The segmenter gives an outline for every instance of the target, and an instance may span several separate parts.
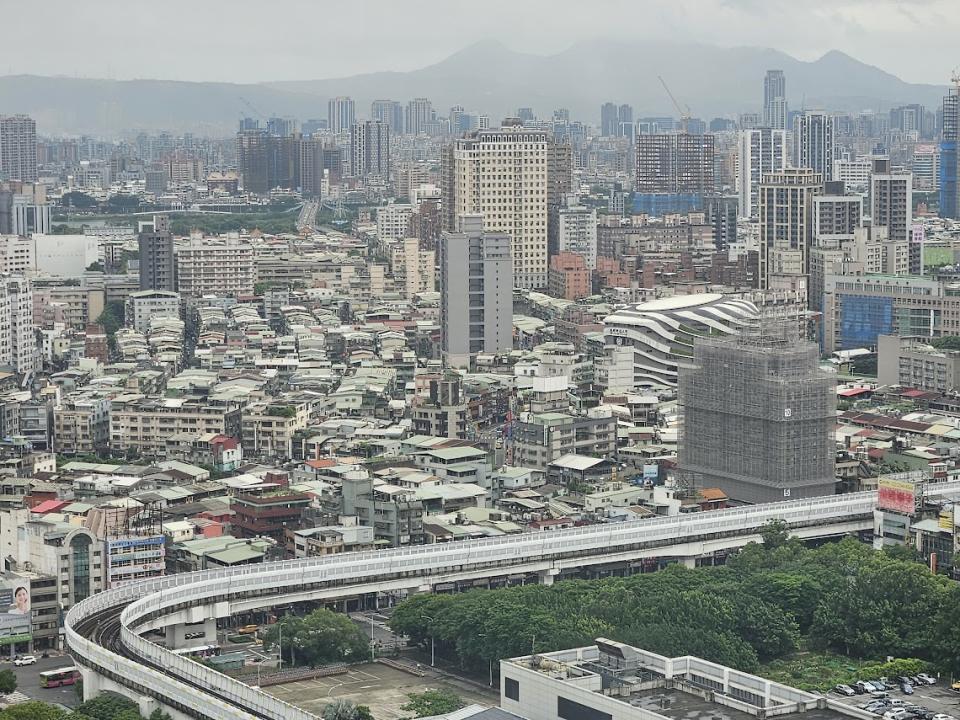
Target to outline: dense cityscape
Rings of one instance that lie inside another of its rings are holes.
[[[334,81],[208,87],[210,97],[136,121],[119,82],[91,117],[75,102],[23,89],[55,78],[0,76],[0,607],[0,720],[759,720],[776,715],[824,720],[956,720],[960,707],[960,70],[926,68],[935,85],[907,84],[888,74],[863,89],[810,91],[812,67],[853,67],[853,58],[829,53],[815,62],[763,66],[726,104],[683,86],[684,72],[651,71],[642,97],[630,87],[584,109],[596,93],[570,84],[566,106],[531,84],[525,104],[501,112],[526,78],[520,58],[502,93],[457,85],[432,97],[399,71]],[[500,53],[501,46],[478,45],[430,69],[438,77]],[[186,91],[158,85],[155,109]]]

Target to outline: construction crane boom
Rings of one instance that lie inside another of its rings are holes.
[[[685,105],[682,107],[673,94],[663,77],[658,74],[658,78],[672,102],[675,108],[680,115],[682,132],[686,134],[688,131],[688,127],[691,114],[689,107]]]

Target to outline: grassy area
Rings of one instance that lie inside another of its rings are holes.
[[[932,246],[925,246],[923,250],[923,260],[925,266],[940,266],[952,264],[954,263],[952,247]]]
[[[813,690],[826,691],[838,684],[853,682],[860,678],[858,671],[863,667],[876,664],[876,661],[861,661],[842,655],[826,652],[818,652],[800,651],[780,659],[771,661],[763,665],[757,675],[804,690]]]

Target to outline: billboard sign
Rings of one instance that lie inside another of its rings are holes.
[[[906,515],[912,515],[916,512],[918,487],[916,483],[906,480],[881,477],[878,482],[878,509],[894,512]]]
[[[656,484],[659,479],[659,464],[655,463],[647,463],[643,465],[643,479],[645,483]]]
[[[0,647],[22,642],[28,642],[32,636],[32,611],[31,607],[32,597],[31,588],[29,579],[14,575],[4,575],[0,581]]]

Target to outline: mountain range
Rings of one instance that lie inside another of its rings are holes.
[[[907,83],[889,73],[834,50],[809,63],[776,50],[756,47],[721,48],[716,46],[672,43],[644,37],[634,42],[595,40],[582,42],[554,55],[542,56],[513,51],[493,40],[476,43],[435,64],[408,72],[385,71],[332,79],[249,84],[147,80],[118,81],[24,75],[0,76],[0,114],[23,112],[36,118],[39,133],[111,135],[130,130],[189,132],[208,135],[231,134],[240,116],[288,116],[300,119],[327,117],[327,99],[342,94],[355,98],[358,117],[368,116],[371,100],[428,97],[442,115],[453,105],[488,114],[495,119],[515,113],[518,106],[531,107],[543,118],[559,107],[569,108],[572,117],[596,123],[602,102],[631,103],[637,116],[678,114],[658,78],[664,78],[681,104],[688,105],[693,116],[706,119],[760,109],[763,75],[771,67],[785,71],[790,108],[822,108],[848,111],[887,110],[899,104],[919,103],[936,110],[946,90],[946,69],[943,85]]]

